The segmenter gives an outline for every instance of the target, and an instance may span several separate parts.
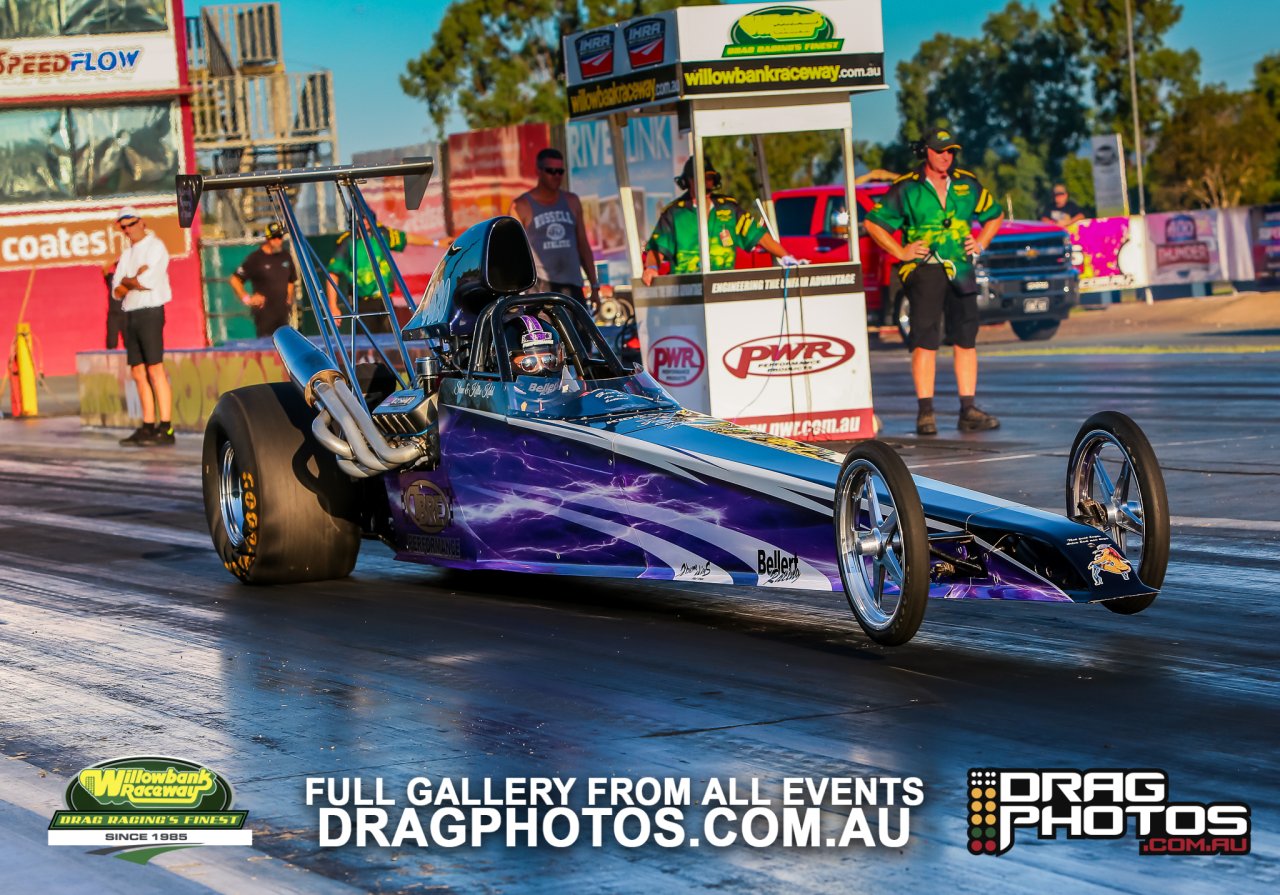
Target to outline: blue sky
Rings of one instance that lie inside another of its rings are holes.
[[[292,70],[330,69],[334,72],[341,159],[347,162],[352,152],[400,146],[437,138],[424,104],[403,94],[397,81],[407,61],[425,51],[449,3],[442,0],[389,0],[362,2],[335,0],[281,0],[286,65]],[[1166,39],[1176,49],[1195,47],[1201,55],[1201,79],[1207,82],[1224,82],[1235,90],[1249,85],[1254,63],[1263,55],[1280,47],[1280,3],[1272,0],[1183,0],[1183,18]],[[912,56],[921,42],[939,32],[975,36],[987,14],[1006,5],[1006,0],[913,0],[883,0],[887,75],[892,89],[896,62]],[[896,104],[892,90],[859,99],[855,109],[856,137],[880,141],[890,138],[897,130]],[[1023,0],[1027,4],[1043,11],[1052,5],[1051,0]],[[188,16],[203,6],[219,4],[186,0]],[[460,122],[450,130],[463,130]]]

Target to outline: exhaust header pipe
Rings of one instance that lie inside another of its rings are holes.
[[[394,447],[387,442],[341,372],[336,369],[332,360],[292,327],[283,327],[274,332],[273,341],[292,382],[302,391],[308,404],[320,411],[311,429],[317,440],[337,456],[339,467],[355,478],[368,477],[412,464],[427,453],[427,444],[412,440]],[[336,426],[338,433],[333,432],[331,426]]]

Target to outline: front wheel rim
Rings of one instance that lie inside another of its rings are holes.
[[[1120,440],[1109,431],[1095,430],[1087,434],[1080,444],[1072,477],[1072,505],[1075,513],[1089,524],[1107,533],[1129,560],[1140,567],[1145,537],[1145,503],[1133,458]],[[1085,512],[1086,501],[1095,501],[1101,508],[1104,518]]]
[[[900,520],[885,478],[874,465],[866,461],[858,461],[851,466],[838,498],[842,522],[839,533],[839,559],[846,583],[846,595],[855,614],[869,627],[879,631],[890,627],[899,613],[905,577]],[[882,500],[880,494],[890,495],[888,500]]]
[[[244,532],[245,512],[241,478],[235,460],[235,452],[230,442],[224,442],[221,449],[219,484],[219,497],[223,527],[231,545],[238,548],[243,546],[245,542]]]

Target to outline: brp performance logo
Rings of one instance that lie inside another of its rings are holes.
[[[968,777],[968,848],[972,854],[1002,855],[1013,847],[1017,829],[1034,830],[1038,839],[1056,839],[1061,832],[1068,839],[1122,839],[1129,835],[1131,825],[1142,855],[1242,855],[1250,852],[1251,834],[1250,807],[1244,803],[1216,803],[1170,802],[1167,773],[1156,769],[971,769]]]

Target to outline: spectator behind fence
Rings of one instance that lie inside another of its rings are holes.
[[[248,255],[230,278],[230,285],[242,303],[249,307],[254,321],[256,334],[259,338],[271,335],[277,329],[290,323],[297,281],[297,273],[289,253],[284,246],[285,229],[281,224],[273,222],[267,226],[264,240],[261,246]],[[247,294],[245,287],[246,282],[252,283],[253,291]]]
[[[1041,212],[1040,217],[1041,222],[1054,224],[1065,228],[1084,219],[1085,216],[1081,207],[1071,199],[1065,185],[1059,183],[1053,186],[1051,200]]]
[[[590,286],[590,308],[594,309],[599,302],[599,283],[592,250],[588,241],[581,202],[575,194],[561,189],[566,169],[562,152],[549,147],[541,150],[536,159],[538,177],[536,186],[513,200],[509,213],[521,221],[529,238],[536,264],[538,279],[535,289],[566,294],[587,305],[587,298],[583,285],[583,273]]]

